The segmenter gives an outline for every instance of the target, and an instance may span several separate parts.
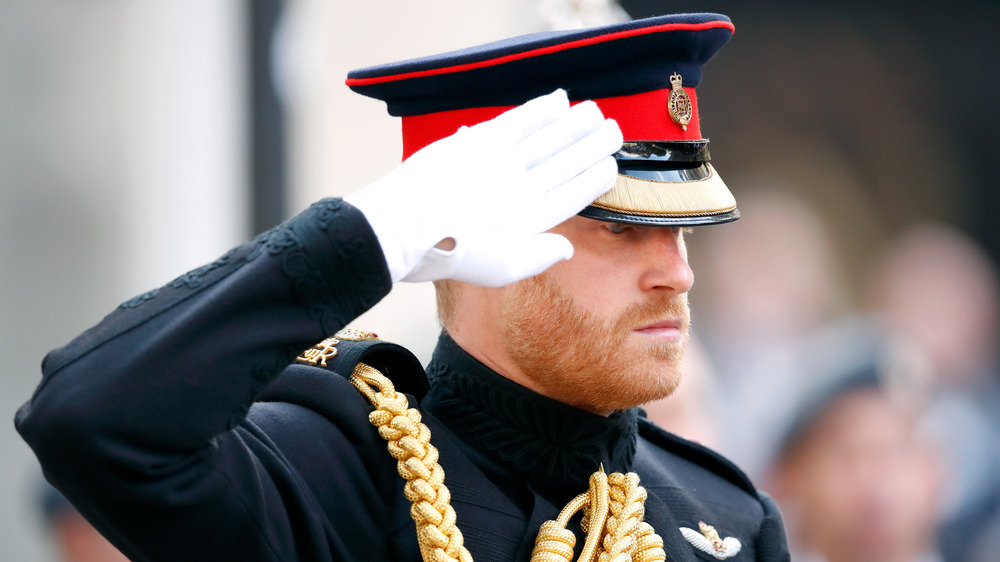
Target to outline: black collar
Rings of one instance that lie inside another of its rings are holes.
[[[442,334],[428,369],[431,389],[422,404],[431,413],[447,425],[460,439],[494,463],[519,473],[538,489],[574,495],[586,491],[590,475],[603,463],[606,472],[627,472],[631,467],[636,448],[638,409],[619,411],[604,417],[575,408],[536,393],[494,372],[463,350],[446,334]]]

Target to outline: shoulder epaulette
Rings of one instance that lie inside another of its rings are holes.
[[[295,360],[295,364],[314,366],[338,373],[348,379],[358,363],[364,363],[378,370],[392,381],[397,390],[412,395],[418,400],[422,399],[429,389],[429,383],[421,363],[410,351],[399,345],[378,339],[377,334],[354,329],[344,329],[301,353]]]

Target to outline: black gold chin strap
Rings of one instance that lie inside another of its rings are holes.
[[[456,524],[456,515],[450,504],[450,493],[444,483],[444,471],[438,463],[438,451],[430,442],[430,430],[421,420],[420,412],[410,407],[405,396],[395,391],[392,382],[377,370],[360,362],[354,369],[350,381],[376,408],[368,418],[387,442],[388,451],[397,461],[397,471],[406,480],[405,495],[413,504],[411,511],[423,560],[427,562],[472,562],[472,557],[464,546],[462,535]],[[531,558],[532,562],[572,562],[576,536],[565,528],[570,519],[582,509],[584,513],[582,523],[586,539],[578,562],[649,562],[666,560],[662,539],[648,523],[643,522],[646,492],[635,473],[605,475],[603,468],[591,476],[589,491],[570,501],[555,520],[545,522],[540,529]]]

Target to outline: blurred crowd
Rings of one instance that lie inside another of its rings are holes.
[[[917,224],[891,237],[883,249],[872,243],[872,270],[856,295],[849,297],[831,235],[812,208],[791,194],[777,190],[761,190],[741,195],[742,220],[725,229],[695,230],[690,239],[692,261],[699,278],[692,293],[693,341],[684,380],[675,396],[647,408],[650,416],[667,428],[719,450],[737,462],[782,508],[795,560],[810,562],[984,562],[1000,560],[1000,369],[997,344],[998,276],[989,258],[962,232],[941,224]]]

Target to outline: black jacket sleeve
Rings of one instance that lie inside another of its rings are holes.
[[[16,414],[15,425],[39,458],[47,478],[129,557],[138,560],[272,560],[337,558],[338,532],[319,528],[309,540],[300,540],[308,530],[311,506],[300,481],[270,437],[246,419],[247,410],[266,385],[302,351],[330,335],[380,300],[392,286],[376,237],[360,212],[337,198],[319,202],[282,225],[233,250],[216,261],[127,302],[63,348],[51,352],[42,363],[43,378],[35,394]],[[303,441],[344,442],[344,447],[324,448],[332,474],[360,466],[350,439],[331,424],[304,423],[315,436],[296,436]],[[271,415],[311,418],[316,415],[288,407]]]

